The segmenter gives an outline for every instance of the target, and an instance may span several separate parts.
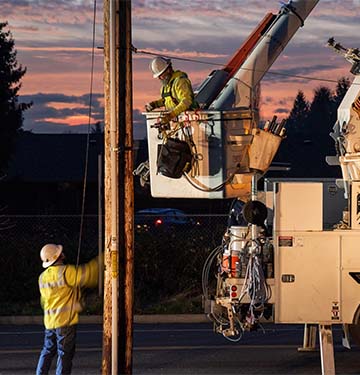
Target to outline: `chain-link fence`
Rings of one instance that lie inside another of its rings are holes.
[[[179,297],[189,301],[194,297],[198,298],[201,293],[201,273],[204,262],[210,251],[220,243],[227,224],[227,215],[182,215],[176,209],[167,213],[156,212],[135,214],[134,240],[135,248],[135,309],[139,312],[161,312],[166,303]],[[0,297],[1,305],[0,314],[17,313],[27,313],[26,306],[38,306],[39,296],[37,280],[42,270],[39,254],[41,247],[47,243],[61,243],[69,263],[76,263],[78,250],[80,246],[80,263],[86,262],[97,254],[99,241],[104,245],[104,240],[99,238],[99,220],[97,215],[85,215],[82,221],[80,215],[47,215],[33,216],[17,215],[0,217],[1,258],[0,269]],[[184,301],[179,303],[186,309],[192,307],[186,307]]]

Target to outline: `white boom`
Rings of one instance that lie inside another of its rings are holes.
[[[288,3],[283,5],[275,20],[269,29],[263,36],[251,53],[214,102],[210,105],[210,109],[225,110],[233,108],[246,107],[251,109],[254,97],[254,89],[280,54],[299,28],[303,25],[305,20],[319,0],[293,0]]]

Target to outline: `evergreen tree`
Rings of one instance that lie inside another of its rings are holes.
[[[23,111],[31,107],[32,103],[19,103],[18,98],[18,93],[21,87],[21,80],[27,70],[17,63],[17,52],[14,48],[15,44],[14,40],[10,31],[5,29],[8,22],[0,23],[0,171],[3,172],[7,167],[10,157],[14,150],[15,140],[18,133],[21,129],[23,124]]]
[[[307,118],[309,114],[309,104],[305,97],[303,91],[299,90],[297,95],[294,101],[293,107],[287,120],[287,129],[289,136],[293,135],[298,135],[302,130],[303,132],[306,122]]]
[[[336,121],[338,106],[343,98],[350,84],[349,79],[342,77],[338,81],[334,95],[328,87],[322,86],[315,90],[313,99],[310,104],[306,100],[303,92],[299,91],[287,121],[286,127],[288,136],[282,143],[276,161],[283,162],[287,162],[291,164],[291,170],[285,174],[289,177],[319,178],[328,177],[340,177],[341,174],[339,168],[328,166],[326,162],[326,156],[335,155],[334,140],[329,136]]]
[[[347,77],[342,77],[338,80],[335,92],[334,99],[335,110],[337,110],[337,109],[345,95],[350,86],[350,79]]]
[[[333,93],[327,86],[321,86],[315,90],[313,99],[311,103],[308,117],[306,127],[303,151],[304,173],[309,177],[314,177],[318,178],[327,177],[336,177],[339,173],[339,169],[329,166],[326,162],[326,157],[334,154],[334,143],[330,135],[330,133],[336,120],[336,113]]]
[[[313,134],[322,134],[329,131],[333,124],[334,116],[333,118],[334,113],[333,96],[331,90],[325,86],[321,86],[315,90],[314,95],[312,102],[310,106],[309,119],[309,125],[308,130]]]
[[[275,159],[276,162],[287,163],[291,164],[291,170],[283,173],[277,173],[281,176],[292,177],[306,177],[306,171],[303,165],[303,156],[305,135],[310,105],[303,92],[299,89],[289,116],[286,120],[286,139],[283,140]]]

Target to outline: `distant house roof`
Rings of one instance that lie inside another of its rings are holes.
[[[83,180],[85,165],[85,157],[87,138],[87,134],[36,134],[25,132],[19,135],[16,145],[16,150],[9,165],[6,180],[13,180],[29,182],[74,182]],[[98,172],[98,154],[103,153],[103,134],[90,134],[88,176],[88,181],[96,181]]]

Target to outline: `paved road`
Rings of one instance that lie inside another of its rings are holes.
[[[212,332],[212,324],[136,324],[134,328],[134,337],[133,374],[175,374],[302,374],[321,374],[320,352],[299,353],[296,348],[302,345],[303,330],[301,325],[264,325],[265,331],[247,332],[240,342],[233,343]],[[42,327],[37,325],[21,326],[1,325],[0,330],[0,375],[33,374],[42,342]],[[102,334],[100,325],[80,325],[78,332],[78,347],[74,362],[73,374],[100,374],[101,350]],[[334,331],[336,374],[360,374],[360,348],[354,347],[351,351],[341,347],[341,330],[335,326]]]

